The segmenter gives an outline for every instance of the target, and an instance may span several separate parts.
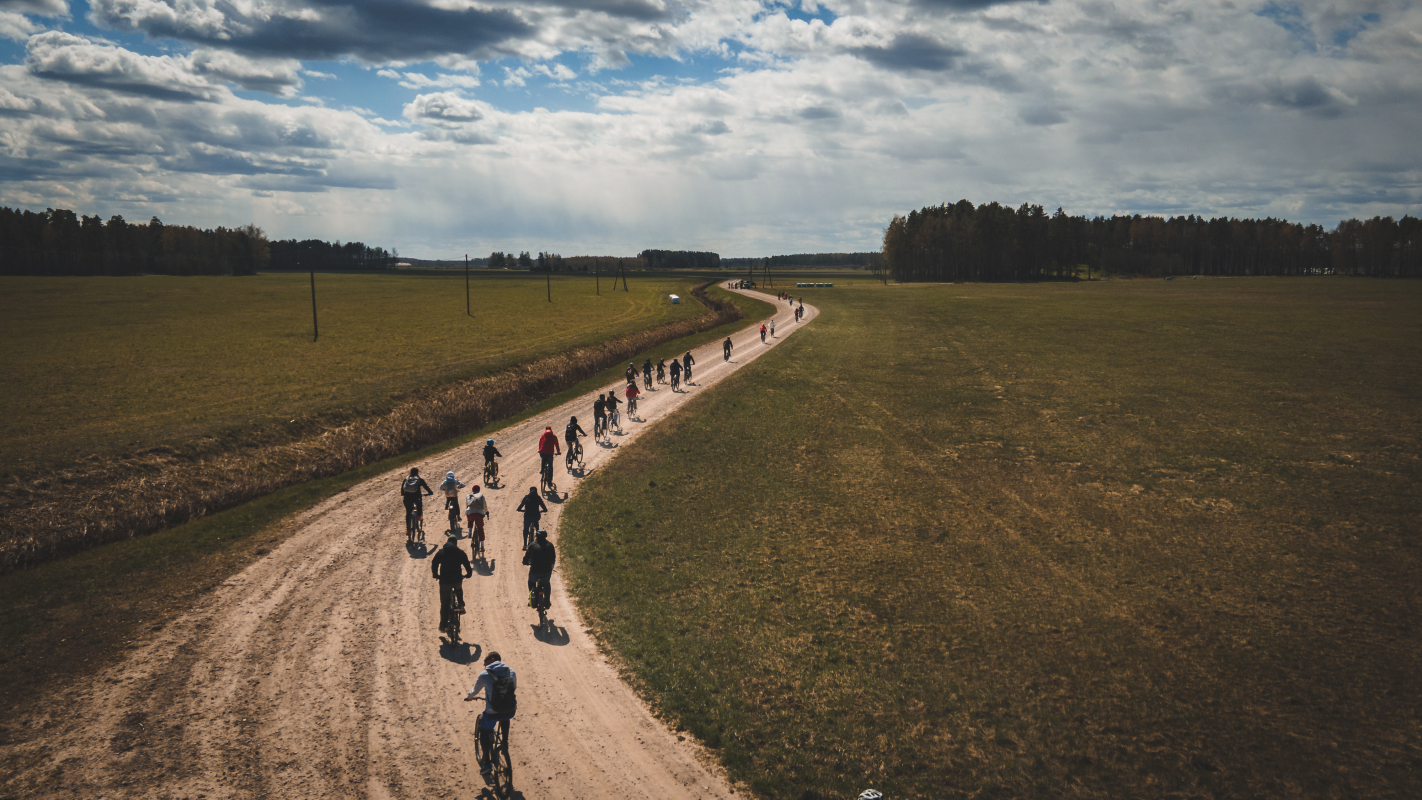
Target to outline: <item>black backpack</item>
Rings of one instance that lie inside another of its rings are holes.
[[[511,718],[516,714],[517,701],[514,680],[510,670],[506,666],[501,670],[489,670],[491,683],[487,691],[489,707],[495,714],[505,718]]]
[[[417,476],[409,476],[402,482],[402,493],[411,494],[418,494],[420,491],[420,486],[421,478]]]

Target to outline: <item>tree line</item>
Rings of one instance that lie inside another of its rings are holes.
[[[374,270],[393,269],[398,261],[398,252],[393,249],[389,251],[379,247],[370,247],[361,242],[333,243],[313,239],[301,241],[291,239],[270,242],[271,257],[270,262],[272,269],[305,270]]]
[[[693,251],[676,251],[648,249],[639,253],[638,258],[642,259],[650,270],[693,269],[715,270],[720,268],[721,262],[719,254],[713,252]]]
[[[45,213],[0,207],[0,275],[70,276],[75,275],[119,276],[146,274],[183,275],[250,275],[267,266],[270,258],[269,244],[261,229],[251,225],[238,228],[199,229],[191,226],[165,225],[156,216],[146,223],[131,224],[116,214],[105,223],[99,216],[81,216],[64,209],[46,209]]]
[[[953,204],[926,207],[903,216],[895,215],[884,234],[883,272],[899,281],[1002,281],[1045,280],[1075,277],[1079,267],[1101,272],[1161,277],[1180,275],[1302,275],[1335,274],[1408,277],[1422,277],[1422,221],[1410,216],[1344,220],[1333,230],[1271,218],[1255,219],[1121,215],[1088,217],[1067,215],[1061,208],[1049,216],[1040,205],[1023,204],[1016,210],[993,201],[976,207],[966,199]]]
[[[854,253],[808,253],[772,256],[760,258],[721,258],[721,265],[728,268],[762,267],[767,265],[771,268],[804,266],[848,268],[863,268],[869,265],[871,258],[874,254],[866,252]]]

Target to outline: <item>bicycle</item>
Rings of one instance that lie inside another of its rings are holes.
[[[541,474],[540,489],[546,494],[556,494],[557,488],[553,478],[553,472],[551,463],[541,467]]]
[[[491,460],[485,463],[483,474],[483,482],[487,485],[496,485],[498,476],[498,465],[496,461]]]
[[[568,444],[567,451],[565,457],[565,468],[571,474],[574,470],[575,464],[578,469],[583,468],[583,449],[580,441],[576,440]]]
[[[442,610],[447,612],[448,622],[445,629],[449,642],[453,644],[458,642],[461,624],[460,617],[465,611],[465,607],[460,596],[462,591],[456,593],[454,586],[448,587],[441,585],[442,602]]]
[[[637,398],[633,397],[628,400],[629,419],[636,419],[637,409]]]
[[[530,545],[535,539],[538,523],[536,518],[525,517],[523,528],[523,544],[522,549],[527,550]]]
[[[547,613],[551,605],[547,591],[540,587],[532,593],[531,601],[539,616],[539,631],[546,631],[549,626],[549,618]]]
[[[447,508],[450,527],[449,532],[457,536],[462,532],[462,528],[459,508],[457,499],[447,498],[446,508]]]
[[[508,748],[509,720],[501,719],[495,722],[493,730],[494,734],[491,753],[483,753],[483,742],[478,732],[483,730],[485,713],[481,712],[476,719],[475,753],[476,761],[482,765],[487,762],[492,764],[493,770],[487,780],[497,786],[501,779],[511,787],[512,783],[512,767]]]
[[[652,388],[652,376],[650,371],[644,371],[644,386],[647,391],[650,391]]]
[[[619,435],[623,433],[623,430],[620,423],[620,412],[614,410],[609,417],[609,429],[614,428]]]
[[[425,533],[423,523],[423,515],[418,513],[416,509],[412,508],[407,511],[406,521],[407,533],[407,543],[419,543],[423,544],[425,541]]]
[[[673,372],[671,375],[671,388],[673,391],[677,391],[679,387],[680,383],[679,373]]]

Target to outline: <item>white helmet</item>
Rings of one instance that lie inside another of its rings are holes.
[[[872,789],[867,789],[858,796],[857,800],[882,800],[883,796],[879,791]]]

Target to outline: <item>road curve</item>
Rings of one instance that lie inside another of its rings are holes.
[[[518,500],[537,480],[536,440],[546,424],[558,431],[574,413],[590,431],[592,393],[498,433],[503,479],[492,497],[487,547],[494,565],[465,582],[464,646],[450,646],[439,639],[437,596],[428,561],[441,537],[431,533],[428,550],[405,547],[397,484],[403,469],[368,480],[298,515],[293,535],[90,682],[65,688],[44,711],[8,727],[29,732],[0,743],[0,796],[139,798],[409,798],[490,796],[474,760],[471,733],[478,703],[462,703],[487,651],[496,649],[519,674],[519,711],[511,734],[515,798],[725,798],[737,793],[698,744],[677,735],[655,718],[590,639],[556,572],[553,581],[555,635],[535,636],[536,617],[526,605],[526,568],[522,568]],[[627,421],[611,446],[586,443],[586,465],[595,470],[642,431],[797,329],[787,305],[776,314],[777,337],[759,342],[759,320],[734,336],[734,358],[723,362],[719,341],[695,350],[694,382],[684,394],[659,385],[639,402],[642,421]],[[450,469],[467,483],[479,483],[481,441],[417,463],[433,485]],[[563,499],[550,505],[545,524],[555,542]],[[565,473],[560,460],[555,470],[560,491],[576,490],[577,480]],[[440,502],[426,507],[430,529],[441,528]],[[807,322],[817,311],[805,305]]]

